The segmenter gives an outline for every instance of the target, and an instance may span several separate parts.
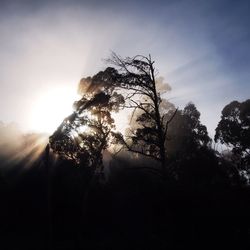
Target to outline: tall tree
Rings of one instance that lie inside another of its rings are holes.
[[[115,125],[111,113],[119,110],[119,107],[124,101],[123,97],[107,85],[104,86],[96,82],[95,78],[88,77],[81,80],[79,87],[79,91],[82,95],[82,98],[74,103],[75,111],[70,116],[66,117],[62,123],[50,138],[50,144],[53,150],[64,158],[71,160],[77,165],[82,165],[92,167],[93,170],[102,170],[103,166],[102,161],[102,151],[106,149],[109,146]]]
[[[224,144],[230,147],[234,156],[240,158],[240,166],[244,168],[249,167],[250,163],[250,99],[249,99],[241,103],[237,101],[234,101],[225,106],[222,112],[221,119],[216,129],[215,141],[219,141]]]
[[[200,113],[196,107],[193,103],[188,103],[183,110],[178,111],[174,120],[171,124],[169,128],[169,132],[167,136],[167,144],[166,142],[167,151],[170,157],[177,156],[177,157],[187,155],[191,155],[196,153],[200,148],[208,146],[211,141],[208,135],[207,129],[200,121]]]
[[[197,185],[201,185],[209,182],[217,173],[217,165],[216,156],[210,146],[211,144],[211,140],[208,134],[206,126],[201,123],[200,118],[200,113],[193,103],[188,103],[183,110],[179,110],[176,114],[175,118],[169,127],[169,131],[167,136],[166,143],[167,153],[170,160],[170,174],[181,183]]]
[[[136,120],[139,125],[128,138],[124,138],[120,135],[120,140],[128,150],[154,159],[160,162],[162,167],[163,173],[167,174],[166,159],[166,150],[165,143],[169,125],[173,119],[177,111],[177,108],[167,120],[166,115],[161,109],[163,101],[157,81],[156,77],[157,73],[154,66],[154,62],[149,55],[149,57],[138,55],[134,57],[129,57],[123,58],[113,53],[108,62],[112,64],[116,68],[109,67],[104,71],[98,73],[97,77],[104,83],[108,83],[112,82],[112,85],[126,91],[125,99],[126,101],[125,108],[133,109],[133,113],[140,112]],[[169,88],[165,88],[164,91],[170,90]]]

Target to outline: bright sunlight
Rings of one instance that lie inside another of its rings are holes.
[[[52,134],[57,128],[61,123],[65,117],[71,114],[73,109],[72,106],[74,102],[79,98],[74,88],[59,86],[58,88],[54,88],[43,93],[34,101],[34,106],[32,107],[30,119],[29,123],[29,127],[31,127],[33,131],[47,133]]]

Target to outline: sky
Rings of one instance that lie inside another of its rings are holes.
[[[103,61],[113,51],[122,56],[146,55],[151,54],[159,73],[172,87],[172,91],[164,96],[181,109],[189,102],[192,101],[201,113],[201,122],[207,126],[210,135],[212,136],[219,120],[221,111],[225,105],[234,100],[244,101],[250,97],[250,14],[250,1],[213,0],[207,1],[198,0],[132,1],[86,1],[68,0],[56,1],[0,0],[0,120],[6,123],[15,122],[25,131],[54,132],[45,126],[38,126],[49,121],[53,124],[59,124],[63,117],[71,113],[71,104],[78,98],[76,93],[78,84],[81,78],[94,74],[108,66]]]

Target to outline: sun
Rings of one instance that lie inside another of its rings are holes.
[[[72,106],[74,101],[80,99],[75,90],[75,89],[67,87],[58,87],[43,92],[34,100],[34,104],[31,110],[29,125],[32,131],[37,132],[52,134],[57,128],[61,123],[65,117],[71,114],[73,110]]]

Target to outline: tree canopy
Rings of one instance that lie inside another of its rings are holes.
[[[200,119],[200,113],[196,107],[193,103],[188,103],[183,110],[178,110],[178,111],[174,119],[169,128],[169,132],[167,136],[166,146],[169,157],[178,156],[182,156],[189,154],[189,155],[196,154],[197,150],[203,147],[207,147],[211,141],[208,135],[207,129],[205,125],[201,124]]]
[[[115,87],[125,91],[124,97],[126,101],[124,107],[133,110],[133,113],[140,112],[136,119],[139,126],[135,129],[125,138],[120,134],[119,140],[127,150],[152,158],[160,162],[162,166],[162,170],[166,173],[166,151],[165,142],[169,124],[173,119],[177,111],[177,108],[167,120],[167,116],[161,108],[163,101],[160,90],[168,91],[170,88],[161,89],[157,87],[156,71],[153,60],[149,57],[138,55],[134,57],[129,57],[123,58],[113,53],[108,62],[115,66],[114,68],[110,67],[96,75],[102,84],[110,84]]]
[[[232,150],[233,155],[239,157],[240,164],[243,168],[250,165],[250,99],[243,102],[234,101],[225,106],[222,112],[221,119],[216,129],[215,141],[219,141],[223,144],[229,146]]]
[[[122,96],[106,85],[104,86],[96,82],[94,77],[89,77],[81,80],[79,87],[79,91],[82,95],[82,98],[74,103],[74,107],[75,111],[62,122],[62,123],[50,138],[50,143],[53,150],[64,158],[74,161],[75,164],[80,165],[90,166],[94,169],[102,168],[102,151],[108,147],[112,139],[112,134],[115,127],[111,112],[117,112],[120,106],[124,101]]]
[[[74,103],[74,111],[70,116],[66,117],[50,138],[50,144],[53,151],[77,165],[91,166],[93,170],[102,169],[103,165],[102,159],[103,151],[113,145],[120,145],[121,149],[147,157],[159,162],[162,168],[161,174],[166,177],[178,172],[178,167],[187,164],[197,167],[202,164],[202,159],[211,159],[211,165],[215,166],[217,162],[217,157],[211,147],[211,140],[208,135],[207,128],[200,122],[200,113],[193,103],[188,103],[182,111],[162,97],[171,89],[169,85],[164,83],[163,78],[159,77],[150,54],[148,57],[140,55],[123,58],[114,53],[107,61],[110,66],[91,77],[82,78],[79,84],[78,91],[82,98]],[[232,148],[233,155],[239,158],[242,166],[249,166],[250,158],[250,136],[249,132],[250,122],[250,100],[241,103],[236,101],[229,104],[223,109],[221,119],[216,130],[215,140],[225,144]],[[128,109],[130,116],[130,122],[125,134],[115,130],[115,121],[112,116],[113,112],[118,112],[122,109]]]

